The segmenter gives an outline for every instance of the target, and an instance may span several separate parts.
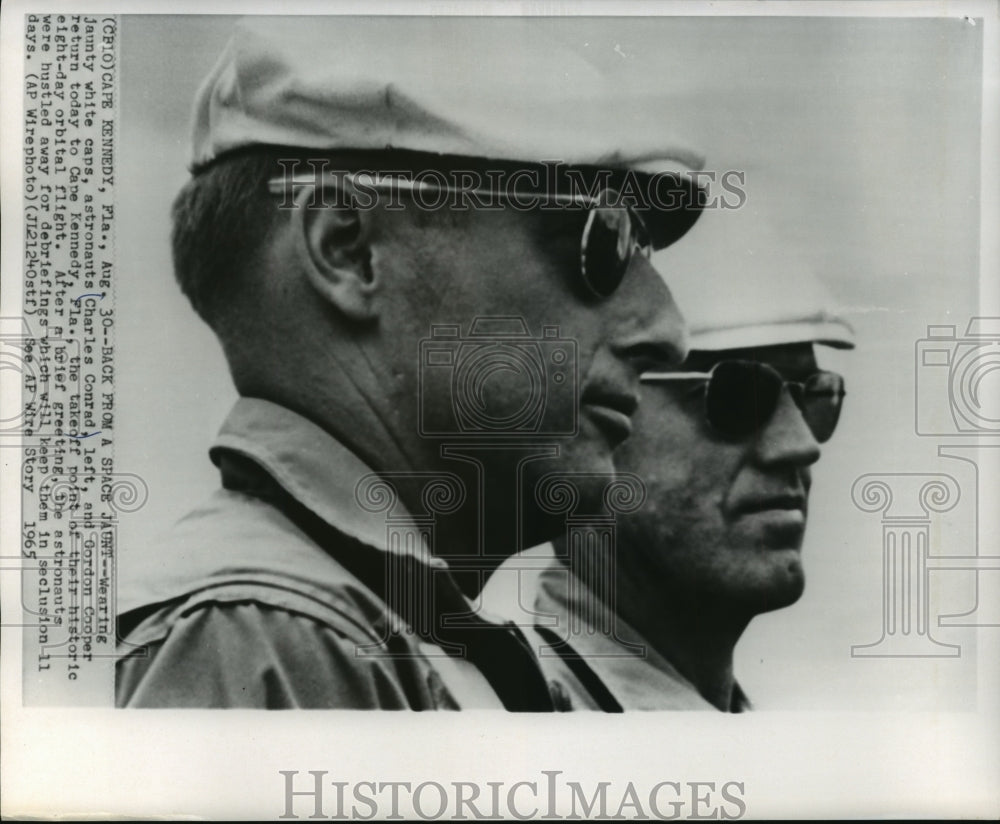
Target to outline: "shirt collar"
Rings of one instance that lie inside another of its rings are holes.
[[[407,552],[433,568],[447,569],[444,559],[432,555],[425,543],[404,545],[388,541],[387,526],[388,507],[373,511],[362,506],[357,497],[359,483],[376,475],[374,471],[344,445],[322,428],[290,409],[266,400],[241,397],[226,419],[210,452],[213,462],[219,464],[221,450],[230,450],[253,460],[266,470],[286,492],[330,525],[347,536],[384,551]],[[391,504],[392,523],[396,529],[410,527],[417,533],[416,523],[400,501]]]
[[[600,679],[625,710],[716,710],[714,706],[700,695],[696,688],[636,630],[585,587],[582,581],[556,559],[539,576],[535,605],[537,613],[557,616],[557,626],[569,631],[568,640],[573,649]],[[751,707],[739,683],[734,683],[731,711],[739,713]]]

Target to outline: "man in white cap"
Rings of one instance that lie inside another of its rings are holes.
[[[593,476],[614,473],[611,452],[628,435],[642,371],[675,367],[685,352],[683,320],[646,254],[680,239],[697,218],[702,194],[686,172],[700,161],[664,135],[668,101],[634,100],[564,46],[533,39],[525,21],[338,17],[261,19],[241,26],[199,92],[194,115],[192,177],[174,203],[174,273],[193,306],[219,337],[240,397],[210,453],[223,486],[206,504],[182,520],[145,567],[123,561],[117,701],[120,706],[422,708],[503,707],[514,711],[565,708],[518,629],[479,614],[471,601],[488,573],[515,550],[550,538],[552,525],[532,509],[534,481],[554,467]],[[627,186],[648,195],[624,206],[615,195]]]
[[[851,349],[854,335],[846,322],[830,312],[831,299],[817,279],[752,210],[753,204],[739,212],[714,211],[705,215],[684,243],[654,256],[654,264],[667,274],[690,325],[690,355],[678,371],[646,372],[632,436],[615,453],[616,466],[643,485],[646,499],[635,512],[618,517],[614,549],[573,536],[554,542],[555,561],[537,578],[534,605],[542,660],[550,672],[568,688],[574,707],[611,711],[709,709],[740,712],[750,706],[733,673],[733,650],[753,616],[793,604],[805,586],[801,550],[806,524],[811,468],[837,423],[845,391],[841,377],[818,368],[814,344]],[[525,560],[513,557],[500,571],[485,593],[494,609],[516,615],[497,601],[505,570],[526,569]],[[531,576],[522,573],[522,587],[530,586]]]

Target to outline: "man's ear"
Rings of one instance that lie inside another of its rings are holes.
[[[323,298],[352,320],[365,321],[374,318],[376,313],[374,299],[376,281],[370,263],[371,256],[366,237],[366,228],[361,211],[346,205],[324,206],[322,194],[307,187],[298,193],[292,221],[302,242],[304,269],[311,285]],[[338,194],[333,199],[336,203],[344,199]]]

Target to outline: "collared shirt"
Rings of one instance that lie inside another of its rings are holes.
[[[445,563],[418,540],[389,541],[386,513],[361,506],[355,497],[358,482],[374,473],[356,456],[325,431],[290,410],[266,401],[241,397],[227,419],[210,454],[221,471],[223,486],[203,505],[182,519],[141,568],[131,568],[127,553],[122,557],[119,602],[120,657],[116,674],[116,704],[131,707],[193,707],[445,709],[480,708],[542,710],[568,707],[555,686],[546,682],[524,636],[512,624],[489,620],[461,594]],[[393,535],[420,536],[419,528],[397,503],[392,512]],[[461,625],[448,629],[439,616],[466,614]]]
[[[597,597],[556,558],[550,544],[531,551],[528,562],[522,555],[509,559],[495,572],[484,593],[484,598],[494,612],[503,614],[520,625],[532,626],[542,665],[548,676],[565,686],[574,709],[614,711],[643,710],[716,710],[681,673],[638,632]],[[734,684],[730,712],[742,712],[752,707],[738,684]],[[510,598],[511,591],[533,592],[533,596]],[[527,613],[522,606],[533,603],[533,614]],[[539,573],[530,571],[540,564],[544,566]]]

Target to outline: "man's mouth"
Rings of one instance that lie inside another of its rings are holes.
[[[639,401],[637,396],[597,385],[591,385],[586,388],[581,399],[581,409],[605,434],[615,446],[631,435],[632,427],[631,419],[637,408]]]
[[[806,498],[802,495],[790,493],[749,499],[738,504],[734,509],[736,514],[740,516],[760,513],[785,511],[792,515],[797,514],[804,518],[806,511]]]

